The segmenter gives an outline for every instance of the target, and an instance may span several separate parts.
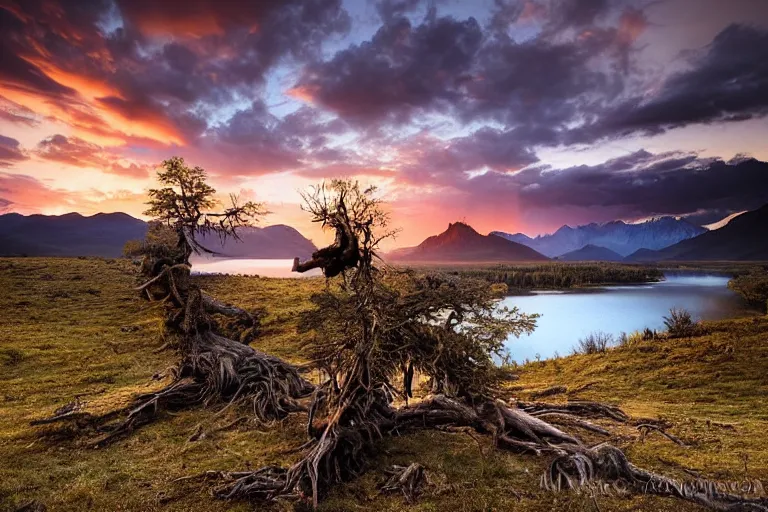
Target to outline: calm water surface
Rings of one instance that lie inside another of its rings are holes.
[[[502,303],[509,307],[517,306],[522,312],[541,314],[536,330],[530,335],[509,339],[507,345],[515,360],[535,359],[537,354],[542,358],[551,358],[556,352],[562,355],[569,354],[580,338],[592,332],[601,331],[617,336],[622,332],[628,333],[645,328],[662,329],[664,317],[672,307],[684,308],[690,311],[696,319],[712,320],[737,316],[744,311],[745,307],[739,296],[727,289],[728,277],[699,274],[694,275],[668,274],[663,282],[641,285],[615,286],[586,290],[559,292],[535,292],[528,295],[507,297]],[[318,269],[302,274],[291,272],[292,260],[238,259],[210,259],[200,258],[193,262],[194,272],[254,275],[292,278],[318,276],[322,275]]]
[[[507,297],[502,303],[508,307],[517,306],[522,312],[541,314],[533,334],[509,339],[507,345],[514,359],[519,362],[527,358],[533,360],[538,353],[542,359],[552,357],[556,351],[561,355],[569,354],[580,338],[592,332],[601,331],[617,336],[622,332],[630,332],[648,327],[652,329],[663,329],[663,317],[673,307],[684,308],[690,311],[695,319],[710,320],[734,317],[743,312],[745,307],[739,296],[727,289],[728,277],[708,275],[682,275],[668,274],[665,281],[651,284],[624,286],[612,286],[593,290],[566,292],[539,292],[528,295]]]
[[[293,278],[321,276],[322,273],[318,268],[304,273],[291,272],[293,259],[233,259],[211,258],[195,258],[192,262],[194,273],[200,273],[257,275],[265,277],[274,277]]]

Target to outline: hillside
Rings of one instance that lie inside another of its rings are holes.
[[[549,257],[556,257],[579,249],[587,245],[593,245],[606,248],[624,257],[642,248],[651,249],[660,249],[703,233],[707,230],[682,219],[666,216],[651,219],[638,223],[626,223],[620,220],[601,224],[593,223],[575,227],[563,226],[553,233],[532,238],[521,233],[511,234],[496,231],[492,233],[518,243],[528,246]]]
[[[101,213],[91,216],[83,216],[77,213],[70,213],[58,216],[34,215],[26,216],[14,213],[0,215],[0,255],[57,256],[90,256],[117,257],[121,256],[124,244],[129,240],[143,238],[147,229],[146,223],[123,213]]]
[[[15,213],[0,215],[0,256],[83,256],[120,257],[126,241],[144,238],[148,224],[124,213],[102,213],[90,216],[73,213],[57,216],[35,215],[26,216]],[[284,225],[275,225],[262,228],[256,227],[243,228],[239,230],[241,241],[229,239],[223,243],[216,235],[202,236],[203,244],[218,253],[217,257],[268,259],[291,259],[295,257],[308,258],[316,248],[313,243],[292,227]]]
[[[217,253],[216,257],[228,258],[289,259],[296,257],[303,259],[309,258],[316,249],[315,245],[295,229],[286,225],[273,225],[262,228],[254,227],[239,228],[238,233],[240,240],[228,239],[223,242],[217,235],[213,234],[202,238],[203,245]]]
[[[720,260],[739,261],[753,261],[768,260],[768,204],[759,209],[741,214],[732,219],[721,228],[707,232],[696,237],[657,251],[640,250],[627,257],[627,261],[665,261],[669,260],[688,261]]]
[[[563,261],[610,261],[614,262],[623,260],[623,257],[619,254],[607,248],[589,244],[580,249],[566,253],[556,258]]]
[[[388,254],[388,259],[397,261],[446,262],[483,262],[506,261],[541,261],[549,259],[527,246],[493,235],[482,235],[468,225],[461,222],[450,223],[447,230],[440,234],[427,238],[419,245],[415,247],[396,250]]]
[[[279,424],[267,425],[240,421],[243,412],[194,409],[178,412],[138,431],[133,437],[98,450],[85,448],[76,437],[41,437],[49,427],[32,427],[28,424],[80,395],[90,408],[110,409],[126,403],[129,397],[163,386],[151,377],[176,359],[172,351],[159,351],[162,311],[136,296],[134,268],[126,261],[27,258],[0,260],[0,310],[15,312],[0,319],[4,336],[0,354],[2,401],[0,423],[0,510],[13,510],[35,499],[50,511],[121,510],[126,512],[207,510],[214,512],[254,510],[253,504],[228,502],[212,498],[213,481],[190,477],[210,471],[237,470],[296,460],[287,450],[306,440],[306,414],[297,413]],[[636,420],[664,418],[667,432],[686,442],[684,448],[654,432],[642,439],[635,425],[592,420],[614,432],[609,439],[593,434],[590,444],[607,439],[623,448],[633,463],[682,479],[691,479],[682,468],[721,482],[740,482],[768,475],[768,453],[765,446],[768,348],[768,316],[709,324],[709,334],[688,339],[640,342],[600,354],[563,357],[522,366],[509,394],[526,401],[553,386],[565,386],[566,392],[540,399],[545,401],[584,400],[608,401],[621,407]],[[630,496],[544,491],[538,479],[553,457],[495,451],[489,438],[435,431],[383,440],[381,450],[363,477],[335,488],[320,506],[321,511],[377,510],[391,512],[442,510],[588,511],[645,510],[659,512],[692,512],[704,509],[675,500],[642,495]],[[244,277],[198,276],[197,283],[217,297],[249,309],[265,307],[268,313],[258,348],[295,362],[305,361],[301,349],[304,338],[296,333],[299,312],[311,307],[310,296],[326,287],[323,279],[268,279]],[[392,464],[406,465],[414,462],[423,463],[433,483],[413,505],[399,493],[384,495],[377,490]],[[209,434],[193,442],[190,438],[202,424]],[[291,502],[258,510],[292,510]]]

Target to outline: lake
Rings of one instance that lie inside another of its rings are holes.
[[[541,313],[536,330],[532,334],[508,339],[507,346],[514,360],[521,362],[527,359],[534,360],[538,354],[542,359],[551,358],[556,352],[562,355],[570,354],[580,338],[598,330],[618,337],[621,332],[628,333],[646,328],[663,329],[663,318],[672,307],[688,309],[696,320],[714,320],[738,316],[745,311],[745,305],[739,296],[727,288],[729,277],[700,274],[667,274],[665,281],[638,285],[610,286],[595,289],[548,292],[536,292],[526,295],[508,297],[501,303],[510,308],[516,305],[523,313]]]
[[[230,259],[197,257],[192,259],[193,273],[231,274],[254,275],[265,277],[294,278],[323,276],[320,269],[314,269],[304,273],[291,272],[293,259]]]
[[[745,311],[745,305],[739,296],[726,288],[729,278],[721,275],[669,273],[663,282],[562,291],[543,291],[505,298],[502,303],[510,308],[516,306],[523,312],[541,314],[533,334],[509,339],[507,345],[513,358],[518,362],[535,359],[537,354],[543,359],[553,357],[556,352],[563,356],[571,353],[578,340],[592,332],[601,331],[617,336],[622,332],[628,333],[646,328],[663,329],[663,317],[672,307],[685,308],[698,320],[713,320],[738,316]],[[291,272],[292,260],[196,258],[192,263],[195,273],[213,273],[255,275],[286,278],[321,276],[319,268],[303,274]]]

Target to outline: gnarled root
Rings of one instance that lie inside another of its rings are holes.
[[[311,443],[311,449],[301,461],[288,469],[269,467],[253,472],[230,473],[225,478],[232,481],[217,489],[217,496],[226,499],[251,499],[302,498],[310,496],[316,507],[319,498],[333,483],[347,480],[360,474],[365,469],[365,456],[378,438],[387,435],[401,435],[414,431],[433,428],[444,430],[450,427],[468,427],[480,433],[493,435],[497,448],[516,452],[551,453],[556,455],[542,481],[544,487],[551,490],[571,489],[596,483],[612,485],[625,491],[678,498],[717,510],[730,511],[768,512],[768,500],[761,498],[750,499],[717,491],[714,485],[705,481],[682,483],[631,465],[620,449],[604,443],[591,449],[575,437],[518,407],[511,407],[501,401],[485,401],[474,407],[440,394],[414,405],[396,409],[379,409],[375,419],[343,426],[336,424],[325,429]],[[602,434],[606,431],[588,422],[578,423],[578,416],[605,416],[616,421],[628,421],[628,416],[616,407],[589,402],[564,404],[538,404],[532,409],[542,416],[563,419]],[[406,468],[399,468],[384,485],[383,490],[401,490],[409,501],[416,498],[423,479],[423,467],[413,465]]]
[[[99,416],[90,415],[79,407],[70,407],[65,411],[59,410],[53,417],[32,422],[37,425],[63,421],[73,421],[80,427],[91,427],[107,434],[91,443],[96,446],[107,444],[156,419],[159,413],[215,403],[224,403],[247,407],[259,420],[268,421],[283,418],[290,413],[305,410],[296,400],[309,396],[315,387],[303,378],[296,367],[278,358],[259,351],[251,347],[206,331],[194,337],[181,362],[174,371],[174,380],[162,390],[136,397],[128,407]],[[116,423],[110,421],[126,414],[128,415]]]
[[[549,490],[573,489],[598,483],[607,484],[623,492],[629,491],[637,493],[677,498],[719,511],[764,512],[768,511],[768,498],[747,498],[719,491],[714,483],[704,480],[682,482],[639,468],[628,461],[621,449],[605,444],[592,448],[570,448],[568,453],[553,460],[548,470],[542,478],[542,485]]]
[[[427,482],[426,472],[424,467],[421,464],[413,463],[408,466],[399,466],[395,465],[390,469],[385,472],[389,475],[388,480],[381,486],[380,491],[384,493],[398,492],[402,492],[405,498],[408,503],[413,503],[421,493],[424,486]]]
[[[206,313],[220,315],[226,318],[222,322],[218,322],[216,331],[229,338],[247,344],[254,340],[258,335],[261,321],[259,312],[249,312],[236,306],[218,300],[203,292],[201,294],[203,307]]]

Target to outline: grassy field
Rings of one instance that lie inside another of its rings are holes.
[[[215,501],[210,494],[211,482],[178,479],[211,470],[238,470],[295,460],[284,452],[304,442],[303,417],[297,415],[280,424],[265,425],[243,422],[190,443],[189,438],[201,423],[209,432],[240,417],[237,410],[215,417],[216,411],[192,410],[166,417],[108,448],[92,450],[60,427],[29,427],[29,421],[46,416],[78,395],[91,411],[105,410],[124,404],[133,394],[160,387],[162,382],[151,377],[173,363],[174,354],[159,349],[162,311],[135,296],[133,267],[125,260],[0,258],[0,466],[0,510],[11,510],[35,499],[51,510],[174,510],[254,510],[252,504]],[[532,363],[520,369],[520,379],[509,392],[525,400],[554,385],[566,386],[568,390],[546,400],[591,399],[616,403],[635,418],[662,418],[672,424],[668,431],[685,442],[685,448],[653,433],[643,440],[632,425],[603,424],[615,432],[610,441],[625,449],[634,463],[684,479],[693,472],[720,481],[759,479],[768,487],[768,451],[765,444],[768,416],[768,316],[706,324],[708,335],[685,339],[641,342],[594,355],[581,355]],[[462,434],[433,432],[382,441],[370,471],[357,481],[338,487],[320,507],[324,510],[486,511],[613,510],[685,511],[699,509],[677,501],[645,496],[629,497],[547,492],[538,488],[539,477],[548,462],[546,457],[521,456],[493,451],[489,440]],[[260,349],[294,361],[302,360],[295,328],[298,313],[309,306],[308,295],[326,285],[323,279],[284,280],[249,277],[199,277],[206,291],[247,308],[265,307],[268,312],[261,337],[253,344]],[[377,490],[387,466],[421,461],[426,467],[432,483],[418,503],[406,504],[402,496],[381,496]],[[291,510],[286,502],[266,509]]]

